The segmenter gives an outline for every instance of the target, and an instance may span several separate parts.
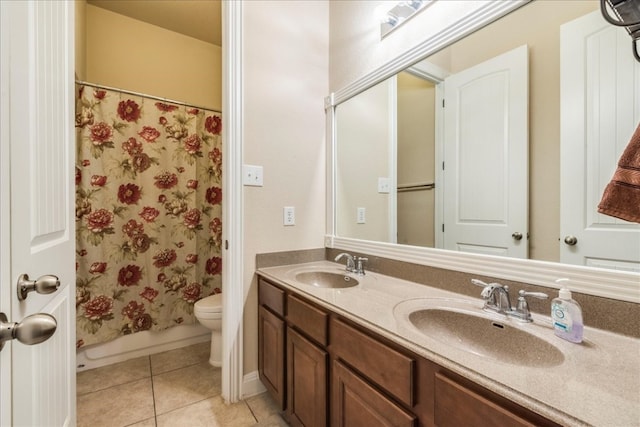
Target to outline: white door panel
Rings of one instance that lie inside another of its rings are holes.
[[[445,249],[523,258],[528,256],[527,234],[528,226],[528,57],[527,46],[523,46],[448,77],[445,81],[444,208],[444,237]],[[518,232],[524,237],[519,241],[511,236]]]
[[[73,20],[74,2],[52,1],[26,1],[22,2],[2,2],[3,23],[2,30],[3,46],[10,51],[2,53],[2,62],[8,61],[8,73],[1,75],[8,92],[10,114],[2,116],[2,127],[10,130],[2,135],[2,144],[10,145],[10,162],[2,159],[2,168],[10,167],[10,195],[2,193],[2,203],[10,204],[8,227],[11,235],[10,254],[3,253],[2,266],[10,269],[10,280],[0,284],[1,298],[10,300],[9,321],[17,322],[34,313],[49,313],[57,319],[57,328],[53,337],[41,344],[29,346],[14,341],[9,347],[10,353],[12,384],[10,393],[3,379],[1,396],[3,409],[10,408],[11,424],[17,426],[52,426],[75,425],[75,273],[74,154]],[[56,292],[44,295],[31,292],[23,302],[17,299],[16,282],[20,274],[27,274],[32,280],[46,274],[59,276],[61,286]]]
[[[640,65],[632,57],[629,37],[624,29],[614,27],[605,22],[598,11],[561,26],[561,234],[560,244],[561,262],[567,263],[640,272],[640,225],[597,213],[597,208],[604,190],[614,173],[618,160],[640,120]],[[576,245],[568,245],[563,241],[571,235],[577,239]]]

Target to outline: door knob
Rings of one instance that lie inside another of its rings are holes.
[[[35,280],[29,280],[28,274],[23,274],[18,277],[17,288],[18,299],[21,301],[27,298],[29,292],[35,291],[40,294],[47,294],[55,292],[60,287],[60,283],[58,277],[51,275],[44,275]]]
[[[523,234],[519,232],[515,232],[512,234],[512,238],[517,241],[519,241],[523,238]]]
[[[575,236],[569,235],[564,238],[564,243],[568,245],[573,246],[577,244],[578,240]]]
[[[45,341],[53,335],[57,327],[56,319],[51,315],[44,313],[39,313],[28,316],[18,323],[9,322],[5,314],[0,312],[0,351],[3,348],[5,341],[16,339],[22,343],[28,345],[34,345]]]

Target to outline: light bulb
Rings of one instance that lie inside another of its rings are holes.
[[[395,1],[384,1],[374,9],[374,18],[377,22],[384,23],[388,21],[388,12],[398,3]]]
[[[405,0],[405,5],[416,11],[422,6],[423,0],[407,0],[406,2]]]

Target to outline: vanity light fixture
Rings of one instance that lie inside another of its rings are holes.
[[[392,8],[386,11],[379,9],[382,8],[388,7],[388,2],[380,6],[376,12],[380,25],[381,39],[400,26],[409,19],[425,8],[435,0],[403,0],[403,1],[392,2],[396,4]]]
[[[640,43],[640,0],[600,0],[600,7],[602,15],[607,22],[615,26],[625,27],[632,39],[632,52],[636,60],[640,63],[639,41]],[[614,17],[612,17],[609,8],[612,9]]]

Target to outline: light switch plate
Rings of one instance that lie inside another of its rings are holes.
[[[379,177],[378,180],[378,193],[382,193],[387,194],[390,192],[390,179],[386,177]]]
[[[243,165],[243,185],[248,186],[263,186],[263,167],[261,166],[247,165]]]

